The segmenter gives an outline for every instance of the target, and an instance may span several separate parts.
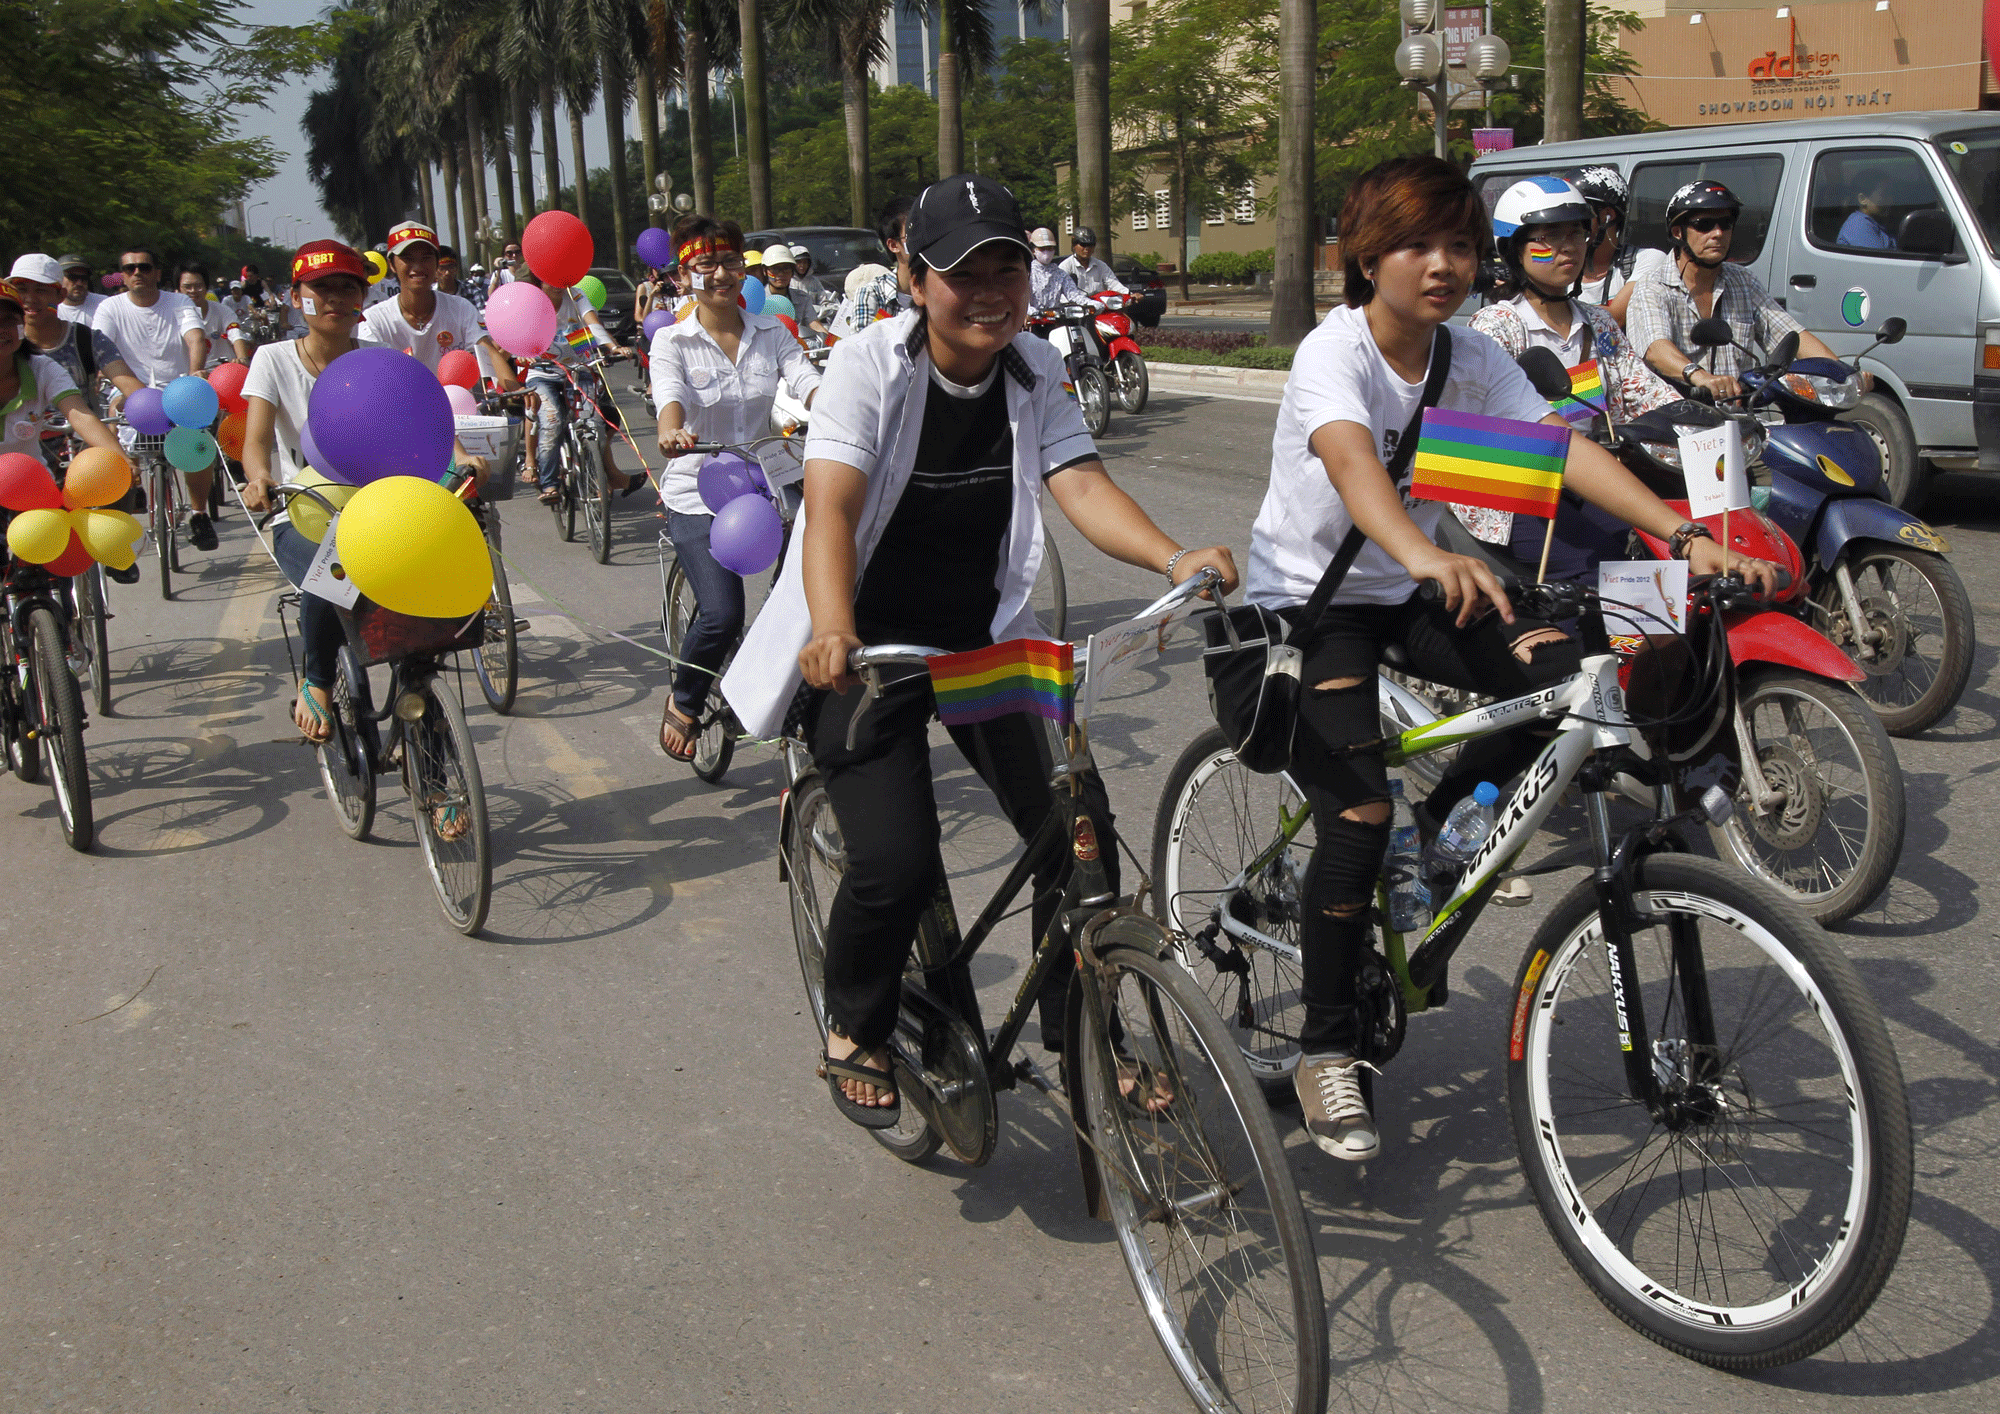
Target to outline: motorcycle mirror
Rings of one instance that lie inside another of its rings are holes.
[[[1690,332],[1690,339],[1697,347],[1712,348],[1727,346],[1734,342],[1730,327],[1726,320],[1716,317],[1709,317],[1698,321]]]
[[[1538,346],[1527,350],[1517,357],[1517,364],[1543,399],[1553,401],[1569,397],[1573,389],[1569,372],[1556,355],[1547,348]]]
[[[1901,341],[1907,332],[1907,321],[1899,316],[1887,319],[1879,330],[1877,343],[1894,345]]]
[[[1773,367],[1781,369],[1789,367],[1796,359],[1800,341],[1798,333],[1793,331],[1784,335],[1773,350],[1770,362]]]

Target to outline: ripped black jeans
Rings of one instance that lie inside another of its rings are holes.
[[[1318,842],[1308,868],[1301,930],[1303,1023],[1301,1041],[1304,1054],[1350,1053],[1358,1037],[1354,979],[1369,938],[1369,911],[1385,854],[1390,826],[1344,818],[1343,811],[1388,798],[1387,768],[1379,752],[1340,757],[1334,749],[1381,737],[1376,674],[1384,645],[1399,643],[1426,680],[1491,696],[1511,698],[1564,679],[1580,667],[1580,650],[1570,638],[1536,644],[1526,663],[1515,655],[1514,643],[1560,630],[1522,616],[1509,626],[1493,613],[1460,631],[1444,606],[1412,598],[1399,605],[1337,604],[1327,608],[1316,629],[1299,642],[1304,654],[1300,722],[1292,772],[1313,806]],[[1481,739],[1464,747],[1426,803],[1411,802],[1426,819],[1427,833],[1483,779],[1502,784],[1527,766],[1543,746],[1543,738],[1524,728]],[[1321,688],[1319,684],[1350,679],[1352,686]]]

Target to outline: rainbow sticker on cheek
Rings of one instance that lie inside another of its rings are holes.
[[[1524,250],[1528,263],[1538,266],[1550,266],[1554,263],[1557,253],[1552,246],[1538,242],[1530,242]]]

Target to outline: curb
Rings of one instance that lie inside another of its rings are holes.
[[[1167,391],[1249,398],[1276,403],[1280,401],[1289,375],[1287,370],[1277,370],[1159,362],[1148,360],[1148,378],[1154,387]]]

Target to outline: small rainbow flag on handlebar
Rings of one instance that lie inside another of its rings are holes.
[[[1074,684],[1073,648],[1071,644],[1022,638],[1003,642],[989,647],[930,658],[929,665],[940,720],[949,726],[971,724],[1025,711],[1067,727],[1071,722]]]
[[[1424,413],[1410,490],[1416,498],[1476,506],[1552,519],[1557,510],[1571,429],[1430,407]]]
[[[1573,427],[1587,432],[1605,402],[1605,391],[1597,361],[1593,359],[1568,370],[1571,383],[1571,396],[1558,400],[1551,400],[1551,407]],[[1597,406],[1587,406],[1583,399]]]

